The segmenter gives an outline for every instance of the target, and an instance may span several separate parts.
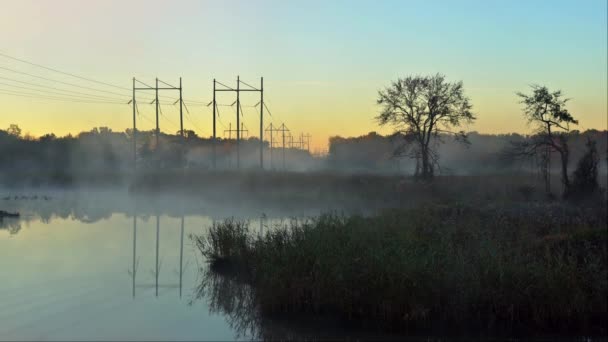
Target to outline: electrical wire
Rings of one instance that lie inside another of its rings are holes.
[[[266,104],[267,103],[263,103],[263,105],[266,109],[266,110],[271,117],[273,116],[271,112],[268,108]]]
[[[24,72],[0,66],[0,69],[9,71],[15,73],[24,75],[40,79],[48,81],[67,85],[79,88],[91,90],[106,93],[121,96],[127,96],[127,95],[111,91],[103,90],[101,89],[88,87],[72,83],[66,82],[45,77]]]
[[[64,92],[60,92],[47,90],[43,90],[29,87],[25,87],[11,84],[2,82],[0,82],[0,85],[8,86],[12,88],[16,88],[45,93],[64,96],[68,96],[76,98],[92,99],[99,100],[105,100],[120,101],[126,103],[127,99],[123,99],[108,97],[100,96],[85,94],[87,95],[72,95],[68,90],[67,94]],[[42,94],[45,95],[47,94]]]
[[[43,99],[56,100],[68,102],[81,103],[109,104],[118,104],[123,105],[127,103],[121,102],[100,101],[88,100],[81,100],[73,98],[67,98],[47,96],[42,95],[23,92],[13,91],[12,90],[0,89],[0,93],[6,95],[38,99]]]
[[[0,69],[14,73],[82,89],[108,94],[120,96],[120,98],[105,96],[65,89],[58,88],[45,85],[22,81],[10,78],[0,77],[2,79],[39,88],[45,88],[51,90],[44,90],[4,83],[0,82],[1,85],[37,92],[42,94],[17,91],[12,89],[0,89],[0,93],[6,95],[71,102],[88,103],[125,104],[121,101],[126,101],[130,95],[63,81],[38,75],[0,66]],[[131,92],[132,89],[74,74],[19,58],[0,52],[0,56],[6,58],[81,80]],[[234,103],[231,105],[216,104],[217,119],[224,128],[226,128],[220,118],[219,106],[233,107]],[[186,106],[186,117],[194,127],[201,129],[195,124]],[[174,125],[177,125],[162,113],[161,102],[158,101],[159,110],[161,115],[166,120]],[[201,105],[206,106],[204,102],[189,99],[188,101],[194,105]],[[244,106],[239,103],[241,115],[244,116],[244,112],[243,107],[257,107],[260,103],[253,106]],[[218,84],[228,90],[236,90],[218,81],[214,81]],[[254,90],[258,89],[239,79],[240,83]],[[156,89],[136,79],[135,81],[150,88],[149,90],[154,90]],[[273,116],[266,103],[262,104],[271,117]],[[161,80],[157,80],[172,88],[179,89]],[[158,96],[175,100],[175,97],[165,96]],[[148,101],[149,97],[143,96],[139,98]],[[134,104],[139,112],[136,101]],[[212,102],[206,105],[207,109]],[[156,102],[155,98],[152,103]]]
[[[17,83],[29,85],[41,88],[43,88],[60,91],[68,93],[75,93],[73,94],[92,96],[101,98],[108,99],[123,101],[124,99],[126,102],[126,99],[119,98],[115,97],[109,97],[101,95],[97,95],[93,94],[80,92],[71,90],[52,87],[51,86],[34,83],[22,81],[16,79],[8,78],[0,76],[0,80],[1,79]],[[129,96],[125,95],[123,96],[127,97]]]
[[[248,84],[241,80],[239,80],[239,82],[253,89],[254,90],[260,90]]]
[[[147,121],[154,126],[155,126],[155,122],[154,122],[148,117],[143,113],[140,113],[139,108],[139,107],[136,103],[136,110],[138,117],[144,118]]]
[[[218,81],[214,81],[217,83],[215,84],[219,84],[224,87],[228,89],[228,90],[232,90],[234,91],[236,90],[232,88],[228,86],[227,86],[224,84]]]
[[[178,132],[180,126],[171,120],[166,116],[164,114],[162,110],[162,107],[159,103],[159,112],[161,117],[165,119],[165,120],[173,125],[173,128],[178,128]]]
[[[124,87],[119,86],[104,82],[95,80],[70,73],[66,72],[56,69],[48,67],[35,63],[18,58],[10,56],[0,52],[0,56],[14,60],[31,65],[62,74],[66,75],[83,80],[96,83],[115,88],[125,90],[131,90],[131,89]]]
[[[44,69],[57,73],[94,83],[123,90],[132,91],[132,89],[101,81],[67,72],[43,65],[19,58],[0,52],[0,56]],[[2,68],[2,69],[38,78],[44,79],[49,81],[56,82],[85,89],[94,90],[121,96],[127,96],[129,95],[115,93],[104,90],[69,83],[51,79],[37,75],[34,75],[6,68]],[[192,103],[204,104],[204,102],[188,99]],[[174,88],[179,89],[163,81],[159,80],[162,83]],[[136,81],[149,87],[148,85],[138,80]],[[173,97],[163,96],[161,97],[167,98],[176,99]]]

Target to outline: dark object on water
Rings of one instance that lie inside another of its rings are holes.
[[[20,217],[20,214],[16,212],[14,213],[7,212],[2,210],[0,210],[0,218],[7,217]]]

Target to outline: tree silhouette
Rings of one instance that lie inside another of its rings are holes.
[[[595,141],[588,138],[586,145],[586,151],[582,158],[578,162],[577,167],[573,175],[573,184],[569,196],[576,197],[583,197],[595,194],[599,189],[598,177],[599,157]]]
[[[462,82],[451,83],[446,81],[444,76],[440,74],[432,76],[409,76],[403,79],[399,79],[383,90],[379,91],[377,103],[382,106],[382,111],[376,118],[381,125],[389,125],[394,126],[396,133],[403,137],[403,143],[394,153],[398,155],[406,155],[420,160],[420,176],[427,179],[432,177],[439,158],[435,144],[441,142],[440,134],[446,134],[451,135],[459,141],[467,143],[465,131],[454,131],[463,123],[471,123],[476,119],[471,111],[472,107],[469,99],[465,96]]]
[[[18,125],[14,124],[10,124],[9,128],[7,129],[7,133],[12,136],[16,137],[20,137],[22,132],[21,128]]]
[[[570,184],[568,174],[569,155],[570,153],[567,139],[571,124],[578,124],[578,120],[577,122],[565,107],[569,99],[563,97],[561,90],[551,92],[544,86],[532,85],[532,94],[526,94],[519,92],[517,94],[522,100],[524,115],[527,119],[529,124],[533,125],[535,129],[535,138],[520,148],[540,155],[544,163],[543,168],[543,174],[547,193],[550,193],[550,186],[549,169],[551,152],[555,151],[559,153],[561,158],[561,171],[563,190],[563,194],[567,195],[570,188]]]

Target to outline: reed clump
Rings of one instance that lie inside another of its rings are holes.
[[[334,315],[349,321],[389,330],[444,329],[450,330],[562,332],[604,334],[607,315],[608,265],[606,207],[587,208],[538,203],[517,207],[426,206],[407,209],[389,210],[370,217],[328,214],[304,221],[295,221],[269,228],[264,235],[253,232],[246,222],[228,220],[213,226],[206,235],[191,237],[213,268],[239,272],[253,288],[258,309],[265,315],[306,314]]]

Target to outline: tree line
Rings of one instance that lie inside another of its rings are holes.
[[[416,159],[416,176],[428,180],[432,178],[439,167],[439,159],[438,146],[444,142],[447,136],[453,137],[455,141],[465,144],[470,144],[467,134],[459,129],[462,125],[472,123],[476,120],[470,100],[465,94],[462,81],[456,82],[448,82],[443,74],[427,76],[410,76],[398,79],[385,88],[379,91],[377,102],[381,107],[381,112],[376,118],[380,125],[393,127],[400,140],[394,152],[395,155]],[[540,160],[539,167],[543,176],[546,194],[551,195],[550,172],[551,158],[556,153],[559,157],[563,197],[578,196],[582,192],[595,191],[598,187],[597,174],[599,162],[596,140],[587,140],[585,156],[579,160],[572,183],[569,174],[570,153],[569,138],[572,127],[578,125],[578,121],[566,107],[568,100],[560,90],[550,91],[546,86],[531,85],[531,93],[517,92],[522,108],[523,115],[532,129],[530,137],[522,141],[514,141],[502,153],[505,158],[533,158]]]

